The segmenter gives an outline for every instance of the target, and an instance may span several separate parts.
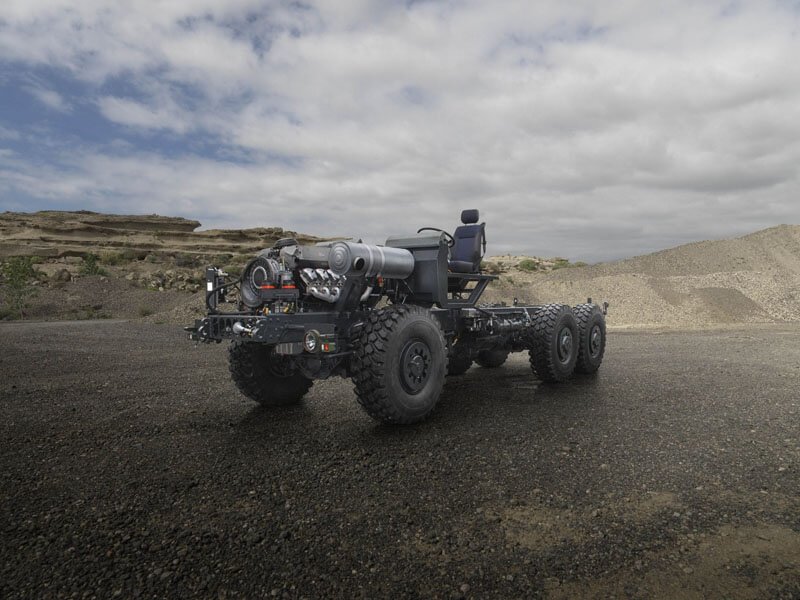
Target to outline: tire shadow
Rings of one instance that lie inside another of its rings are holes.
[[[530,426],[532,419],[539,420],[572,411],[577,415],[587,409],[587,402],[597,398],[598,374],[576,375],[568,383],[556,384],[544,383],[534,376],[526,365],[509,365],[498,368],[473,368],[463,375],[448,377],[436,408],[426,420],[410,426],[381,424],[373,421],[364,415],[349,382],[340,381],[335,384],[349,389],[337,389],[337,397],[345,396],[345,401],[339,401],[335,419],[332,411],[321,409],[319,402],[333,402],[337,400],[307,398],[298,405],[283,407],[267,407],[255,406],[231,426],[239,436],[262,437],[280,430],[284,433],[296,431],[297,435],[306,437],[321,429],[329,435],[333,429],[337,438],[356,437],[383,440],[387,442],[441,433],[447,431],[454,435],[460,432],[475,431],[489,423],[495,426],[499,423],[514,430],[519,423]]]

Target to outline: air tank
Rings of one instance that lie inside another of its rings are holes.
[[[405,249],[349,242],[337,242],[331,245],[328,259],[329,267],[336,275],[367,277],[380,276],[391,279],[404,279],[411,275],[414,269],[415,263],[412,253]]]

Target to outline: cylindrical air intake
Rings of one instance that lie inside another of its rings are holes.
[[[348,242],[336,242],[330,248],[328,263],[330,270],[339,275],[373,277],[378,275],[392,279],[405,279],[413,272],[415,263],[413,256],[409,251],[404,249]]]

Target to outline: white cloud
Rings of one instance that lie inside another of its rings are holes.
[[[98,107],[105,118],[119,124],[146,129],[166,129],[181,133],[185,132],[190,128],[189,120],[186,116],[169,98],[163,99],[160,104],[147,105],[124,98],[106,96],[98,99]]]
[[[739,233],[783,221],[800,221],[796,166],[800,159],[800,48],[797,14],[779,4],[681,1],[659,6],[624,2],[425,2],[411,5],[354,0],[304,7],[291,3],[189,1],[127,3],[13,0],[0,7],[0,55],[18,64],[56,68],[98,90],[92,99],[106,119],[143,132],[138,148],[84,149],[26,179],[24,164],[4,185],[48,198],[60,193],[108,210],[174,212],[212,219],[208,224],[251,225],[255,222],[374,239],[423,225],[454,226],[461,207],[484,207],[493,251],[527,251],[583,258],[618,256],[697,238]],[[147,145],[147,132],[165,131],[219,140],[232,156],[228,161],[159,155],[159,147]],[[138,92],[130,97],[101,88],[116,77]]]
[[[70,106],[59,93],[53,90],[34,85],[24,87],[26,91],[42,104],[48,108],[60,112],[66,112],[70,110]]]

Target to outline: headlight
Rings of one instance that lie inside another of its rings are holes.
[[[314,330],[310,330],[304,335],[303,345],[305,350],[310,353],[314,353],[319,352],[320,348],[320,335],[318,331]]]

